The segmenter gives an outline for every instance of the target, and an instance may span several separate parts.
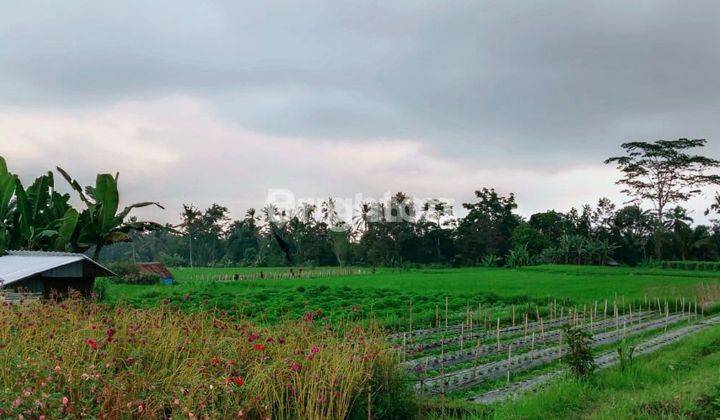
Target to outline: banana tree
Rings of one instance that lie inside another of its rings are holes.
[[[57,167],[58,171],[78,194],[80,199],[87,206],[79,215],[78,226],[71,240],[74,247],[83,252],[94,247],[94,259],[98,258],[103,247],[109,245],[121,242],[128,242],[132,240],[130,233],[166,229],[161,225],[153,222],[141,221],[133,219],[126,221],[132,209],[150,206],[155,206],[164,209],[158,202],[143,202],[130,205],[118,212],[119,208],[118,175],[102,174],[97,175],[95,185],[82,188],[63,168]]]
[[[69,205],[69,194],[61,194],[55,191],[53,174],[50,172],[37,178],[26,190],[16,177],[15,189],[14,228],[10,243],[13,248],[20,249],[66,250],[77,225],[79,215],[75,209]]]
[[[25,189],[18,177],[8,171],[4,159],[0,158],[0,252],[10,247],[17,249],[41,249],[64,250],[76,225],[78,213],[69,206],[69,194],[61,195],[54,190],[54,181],[52,173],[48,173],[37,178],[29,188]]]
[[[13,212],[13,205],[12,200],[14,193],[16,182],[16,176],[8,171],[5,160],[0,155],[0,253],[4,252],[7,248],[10,242],[11,230],[11,219]]]

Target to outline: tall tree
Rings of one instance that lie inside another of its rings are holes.
[[[468,210],[468,214],[460,223],[457,229],[458,241],[464,260],[470,264],[477,264],[483,256],[489,255],[504,256],[508,253],[511,233],[519,223],[519,218],[512,212],[517,206],[514,195],[512,193],[507,196],[501,196],[493,189],[484,188],[474,192],[478,202],[472,203],[464,203],[463,207]]]
[[[671,204],[683,202],[700,193],[703,186],[720,184],[720,176],[706,173],[711,169],[720,167],[720,161],[702,155],[690,153],[693,149],[705,147],[706,139],[690,139],[682,138],[677,140],[660,140],[653,142],[645,142],[641,141],[625,143],[621,145],[625,152],[623,156],[612,157],[604,161],[606,164],[615,163],[624,176],[615,183],[626,187],[621,191],[630,197],[632,202],[651,201],[655,215],[655,252],[657,258],[662,258],[662,242],[659,237],[662,231],[666,207]]]
[[[193,205],[191,204],[183,204],[183,211],[181,215],[182,219],[182,223],[178,227],[182,228],[188,237],[188,251],[190,268],[194,266],[193,240],[200,230],[202,212]]]

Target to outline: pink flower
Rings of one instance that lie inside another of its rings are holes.
[[[304,316],[304,320],[307,322],[312,322],[314,318],[314,316],[312,312],[307,312]]]
[[[259,338],[259,334],[253,333],[251,333],[248,337],[248,341],[251,342],[252,342]]]
[[[65,396],[63,396],[62,401],[63,406],[67,406],[69,403],[69,398]]]
[[[319,352],[319,348],[317,346],[313,346],[311,350],[312,351],[310,352],[314,354]]]
[[[295,362],[291,365],[290,370],[294,372],[298,372],[300,369],[300,365],[296,362]]]

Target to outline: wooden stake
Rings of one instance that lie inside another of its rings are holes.
[[[509,385],[510,381],[511,359],[512,351],[512,346],[510,343],[508,346],[508,352],[507,371],[507,382]]]
[[[603,310],[604,319],[608,317],[607,316],[608,300],[606,299],[605,298],[604,305],[604,312]]]
[[[448,308],[449,304],[448,302],[448,298],[446,295],[445,304],[445,328],[447,331],[448,327]]]

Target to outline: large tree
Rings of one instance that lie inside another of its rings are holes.
[[[667,205],[683,202],[700,193],[703,186],[720,184],[720,176],[707,172],[720,166],[720,161],[704,156],[692,153],[692,149],[703,148],[706,143],[706,139],[690,139],[682,138],[677,140],[660,140],[653,142],[645,142],[641,141],[625,143],[621,145],[625,152],[623,156],[612,157],[604,161],[606,164],[615,163],[624,176],[615,183],[626,187],[621,191],[630,197],[632,202],[648,201],[652,204],[655,216],[655,252],[657,258],[662,258],[662,243],[660,239]]]
[[[460,223],[457,230],[458,242],[464,261],[469,264],[477,264],[484,256],[492,255],[505,257],[509,249],[511,233],[519,223],[519,218],[512,212],[517,206],[514,195],[512,193],[507,196],[501,196],[493,189],[484,188],[475,192],[477,203],[464,203],[463,207],[468,210],[468,214]]]

